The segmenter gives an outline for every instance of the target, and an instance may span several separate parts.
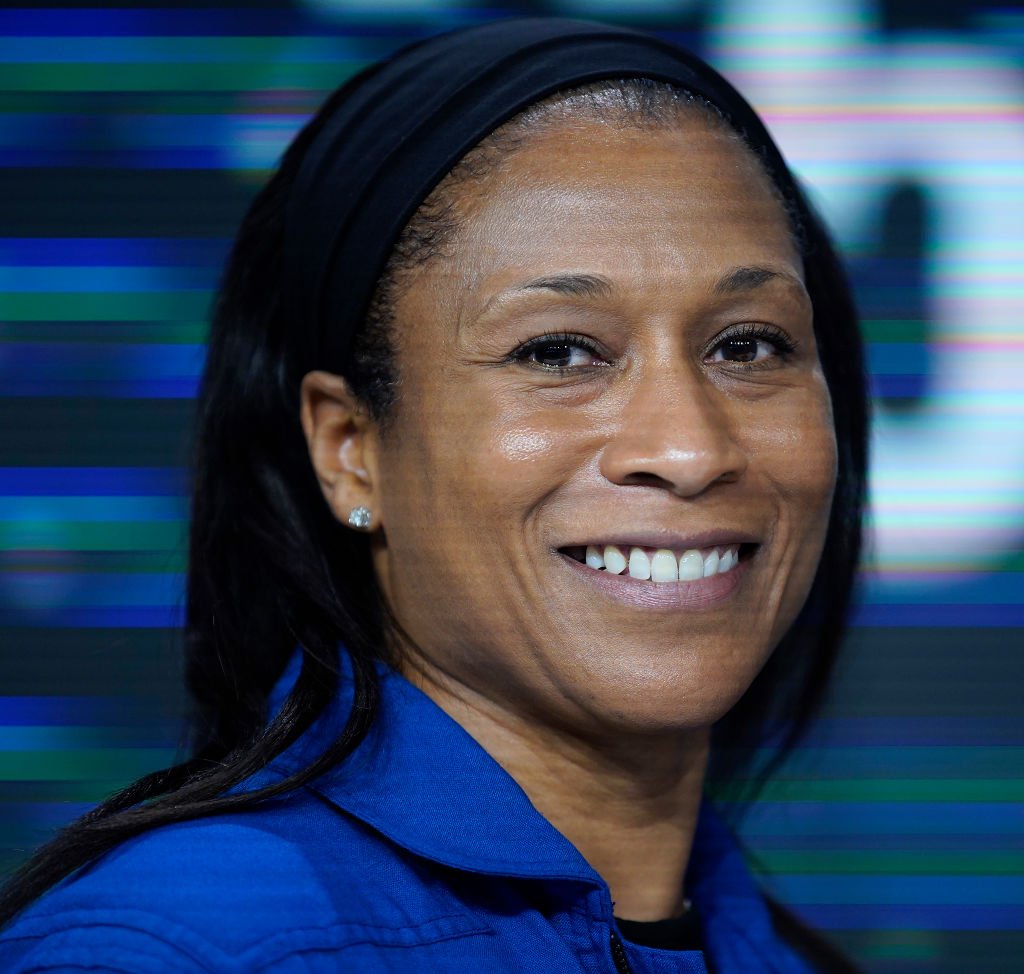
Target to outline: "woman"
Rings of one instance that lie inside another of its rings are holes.
[[[121,792],[41,851],[8,889],[0,962],[12,971],[776,971],[849,970],[844,962],[760,895],[702,791],[709,760],[718,779],[743,769],[736,755],[755,744],[790,742],[819,696],[838,642],[856,563],[865,461],[865,403],[856,322],[832,249],[759,120],[726,82],[693,56],[636,32],[566,20],[504,22],[428,40],[361,74],[336,93],[295,141],[242,225],[217,307],[201,401],[189,582],[188,681],[198,706],[195,758]]]

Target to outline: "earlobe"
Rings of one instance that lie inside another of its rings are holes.
[[[311,461],[325,498],[336,518],[351,527],[368,531],[375,530],[375,488],[376,428],[373,419],[342,377],[322,371],[312,371],[304,377],[301,386],[301,420]]]

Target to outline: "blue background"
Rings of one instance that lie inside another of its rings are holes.
[[[182,706],[178,649],[185,557],[187,437],[213,287],[244,207],[293,133],[329,90],[362,65],[425,33],[517,13],[568,13],[645,26],[703,53],[738,84],[762,113],[833,227],[848,260],[864,316],[877,412],[872,475],[873,539],[862,596],[827,715],[745,819],[745,834],[767,884],[875,972],[1011,972],[1024,968],[1024,378],[1024,9],[1006,3],[752,0],[571,0],[489,7],[465,2],[297,0],[259,3],[0,7],[0,868],[11,868],[52,830],[122,783],[179,757]]]

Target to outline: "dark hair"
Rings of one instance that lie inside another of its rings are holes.
[[[56,882],[125,839],[163,824],[234,811],[298,787],[344,759],[359,744],[374,718],[378,690],[375,662],[387,655],[390,618],[373,579],[366,536],[341,527],[329,511],[313,473],[299,421],[299,380],[309,369],[286,322],[282,286],[286,202],[305,154],[345,93],[344,87],[330,98],[289,147],[277,171],[255,198],[237,236],[216,303],[198,409],[185,635],[186,681],[195,707],[191,759],[143,778],[68,827],[24,865],[2,895],[1,924]],[[714,774],[727,777],[751,769],[751,749],[769,740],[780,754],[793,743],[819,701],[840,642],[858,560],[865,475],[867,406],[857,322],[846,283],[828,237],[794,182],[773,181],[801,243],[821,360],[831,394],[839,453],[838,478],[824,554],[804,609],[748,692],[714,730]],[[469,152],[419,209],[404,230],[381,279],[344,372],[354,392],[382,422],[395,407],[396,383],[391,337],[394,302],[405,271],[440,253],[457,225],[451,202],[459,186],[488,172],[488,157],[566,104],[565,93],[532,107]],[[237,787],[296,740],[322,712],[337,691],[339,643],[353,659],[354,705],[341,734],[316,761],[279,783],[248,792]],[[725,126],[714,105],[669,86],[631,79],[596,83],[572,90],[590,94],[591,109],[602,104],[600,93],[612,92],[610,117],[659,124],[689,105]],[[298,646],[302,668],[283,706],[268,723],[268,696]]]

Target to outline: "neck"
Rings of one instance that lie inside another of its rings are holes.
[[[534,805],[580,852],[609,885],[616,917],[644,921],[679,916],[685,911],[683,881],[698,816],[710,736],[706,729],[661,735],[614,735],[605,741],[579,737],[502,712],[417,674],[409,676],[476,739],[523,789]]]

